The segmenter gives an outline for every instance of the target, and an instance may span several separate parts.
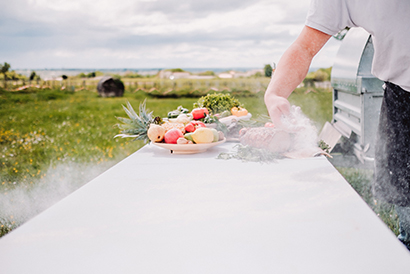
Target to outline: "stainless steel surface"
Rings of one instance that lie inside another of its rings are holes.
[[[351,28],[343,40],[332,69],[331,81],[333,89],[333,123],[344,124],[343,128],[348,128],[356,139],[354,149],[354,153],[360,161],[373,160],[374,154],[374,147],[380,109],[383,93],[383,82],[371,74],[372,59],[374,52],[371,36],[364,30],[360,28]]]
[[[364,30],[360,28],[351,28],[343,40],[342,44],[337,54],[334,65],[332,69],[331,82],[334,89],[357,94],[365,92],[361,89],[365,88],[367,92],[380,92],[383,82],[378,79],[371,74],[372,59],[374,52],[371,36]]]

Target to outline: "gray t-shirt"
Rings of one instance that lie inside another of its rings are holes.
[[[330,35],[333,35],[346,27],[361,27],[371,34],[374,47],[374,56],[373,61],[372,74],[384,81],[388,81],[400,86],[405,90],[410,91],[410,0],[312,0],[306,21],[306,25]]]

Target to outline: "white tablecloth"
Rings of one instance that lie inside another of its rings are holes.
[[[33,274],[134,273],[279,273],[345,274],[364,273],[410,273],[410,254],[328,161],[325,157],[297,160],[283,160],[267,164],[243,162],[236,160],[219,160],[215,157],[222,151],[231,151],[232,144],[227,143],[199,154],[185,155],[175,155],[164,149],[149,145],[127,158],[78,190],[6,236],[0,239],[0,273]]]

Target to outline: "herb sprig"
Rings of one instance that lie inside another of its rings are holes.
[[[260,149],[240,144],[233,146],[236,152],[229,153],[220,153],[217,157],[217,159],[225,159],[223,160],[236,159],[241,160],[247,162],[261,162],[263,163],[274,162],[279,159],[283,159],[284,157],[277,153],[273,153],[268,151],[264,149]]]

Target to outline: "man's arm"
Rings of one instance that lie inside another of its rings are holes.
[[[305,26],[296,40],[284,53],[275,71],[265,94],[265,103],[273,123],[278,126],[281,126],[280,117],[289,113],[290,105],[287,99],[292,92],[303,80],[306,76],[311,62],[313,58],[317,53],[325,44],[331,36],[315,29]]]

